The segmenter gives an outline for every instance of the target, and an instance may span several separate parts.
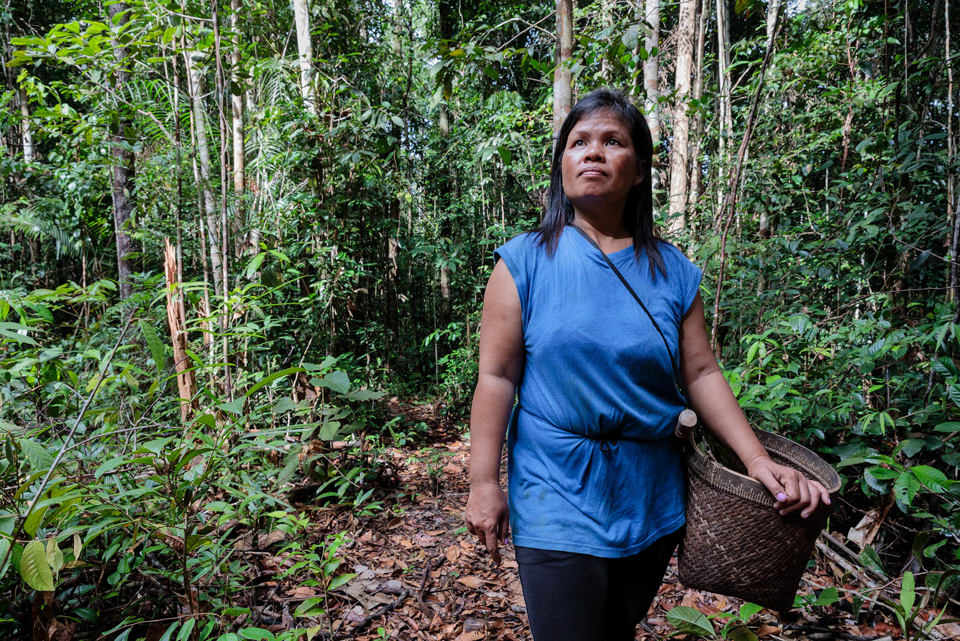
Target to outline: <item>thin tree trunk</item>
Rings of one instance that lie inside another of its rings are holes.
[[[703,137],[703,118],[701,110],[697,110],[692,120],[691,127],[691,134],[692,146],[690,163],[691,167],[688,205],[689,211],[693,210],[697,203],[702,189],[702,166],[700,160],[701,145]],[[703,1],[700,7],[697,34],[696,57],[692,92],[693,100],[699,102],[703,94],[703,84],[705,71],[704,64],[706,32],[706,22],[710,6],[708,2]]]
[[[225,76],[222,63],[221,35],[219,25],[218,0],[211,0],[211,12],[214,36],[216,103],[218,123],[220,158],[220,195],[219,222],[221,265],[221,291],[224,307],[220,319],[222,334],[221,348],[224,367],[224,391],[229,401],[233,400],[232,372],[230,363],[229,336],[228,328],[233,315],[230,303],[229,288],[229,251],[230,225],[228,221],[228,132],[226,96],[227,92]]]
[[[958,220],[955,176],[953,172],[948,172],[947,179],[947,217],[949,229],[950,265],[948,301],[957,302],[960,285],[958,281],[958,257],[957,250],[959,229],[957,224]],[[953,63],[951,47],[950,12],[950,0],[944,0],[945,34],[944,54],[947,65],[947,144],[948,152],[946,166],[952,166],[955,155],[953,128],[953,122],[954,100],[953,96],[954,88]]]
[[[188,346],[184,309],[183,292],[177,275],[182,272],[182,267],[177,264],[177,252],[172,246],[169,239],[165,239],[164,262],[165,279],[167,287],[166,296],[166,307],[168,323],[174,355],[174,363],[180,400],[181,418],[182,423],[187,423],[193,411],[199,407],[195,399],[197,388],[195,374],[187,352]]]
[[[780,16],[781,6],[781,0],[768,0],[767,4],[766,25],[766,44],[767,48],[771,47],[774,36]]]
[[[680,4],[680,12],[677,34],[678,41],[675,80],[675,95],[673,137],[670,158],[670,180],[668,233],[674,235],[685,226],[688,180],[689,103],[694,55],[694,44],[697,21],[697,11],[696,0],[682,0]]]
[[[133,241],[129,233],[130,220],[133,206],[132,198],[134,183],[134,155],[131,149],[132,142],[129,136],[129,121],[121,111],[125,108],[118,104],[119,116],[111,137],[111,153],[112,157],[111,178],[112,208],[116,245],[119,295],[122,301],[132,296],[132,266],[129,256],[135,249]],[[125,85],[130,81],[130,75],[127,69],[127,49],[114,37],[113,46],[119,62],[114,80],[114,87],[118,95],[122,95]],[[122,31],[127,22],[127,5],[123,2],[116,2],[109,5],[110,20],[117,30]],[[24,146],[26,157],[27,141],[25,137]]]
[[[236,238],[240,232],[245,213],[245,173],[244,134],[243,126],[244,120],[244,104],[245,84],[240,76],[241,59],[239,15],[241,10],[241,0],[231,0],[231,37],[233,41],[231,56],[231,95],[233,182],[234,202],[234,234]],[[251,230],[247,229],[246,243],[237,242],[237,253],[239,254],[251,248],[250,241],[253,235]],[[258,246],[252,245],[252,249],[255,254]]]
[[[23,156],[24,162],[29,163],[33,162],[34,158],[34,145],[30,117],[28,97],[25,89],[21,88],[18,91],[18,99],[21,116],[21,139]]]
[[[718,330],[721,319],[720,308],[721,293],[725,276],[726,256],[726,241],[731,223],[735,214],[743,164],[746,158],[764,85],[765,74],[773,57],[773,47],[779,28],[779,21],[774,31],[774,36],[770,40],[771,46],[767,48],[759,73],[756,91],[746,120],[743,137],[739,148],[736,162],[731,172],[731,176],[727,190],[727,194],[723,209],[723,224],[720,247],[720,261],[718,277],[716,281],[711,332],[711,347],[716,352],[718,345]]]
[[[301,96],[308,112],[315,117],[317,113],[315,97],[315,89],[313,79],[313,59],[309,8],[309,0],[292,0],[294,12],[298,50],[298,57],[300,69],[300,78]]]
[[[644,0],[644,18],[651,28],[644,38],[643,43],[647,56],[642,66],[642,72],[645,95],[644,100],[644,108],[652,139],[654,152],[651,171],[652,181],[652,187],[655,192],[659,190],[661,182],[660,153],[660,132],[661,124],[659,98],[659,50],[660,28],[660,0]]]
[[[206,219],[206,231],[210,255],[210,270],[213,276],[215,292],[222,291],[221,279],[223,275],[220,236],[218,232],[220,226],[215,198],[210,185],[211,163],[209,151],[206,120],[202,96],[202,82],[197,65],[202,58],[201,53],[186,51],[184,55],[188,85],[188,90],[191,100],[191,110],[197,159],[195,166],[195,176],[201,196],[203,213]]]
[[[572,105],[572,77],[569,62],[572,58],[573,44],[573,0],[556,0],[556,35],[555,66],[553,89],[553,119],[554,139],[556,139],[562,124]]]
[[[718,102],[719,122],[718,153],[719,167],[725,169],[729,163],[729,144],[733,136],[731,93],[731,83],[729,52],[729,18],[726,0],[716,0],[718,80]],[[727,198],[724,185],[720,183],[717,193],[717,208],[715,220],[715,226],[718,232],[722,222],[724,204]]]
[[[777,31],[777,27],[781,20],[781,0],[768,0],[766,19],[766,47],[769,51],[774,45],[773,40]],[[763,238],[769,237],[771,233],[769,212],[765,209],[761,209],[758,220],[758,235]],[[758,280],[758,287],[761,287],[763,283],[763,278]],[[762,290],[758,289],[758,293]]]

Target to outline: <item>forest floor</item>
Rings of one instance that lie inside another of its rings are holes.
[[[357,576],[327,594],[326,615],[313,620],[325,638],[371,641],[376,639],[474,641],[485,639],[518,641],[530,639],[512,547],[507,545],[501,567],[494,567],[486,552],[464,528],[463,515],[468,493],[468,445],[462,425],[440,415],[433,406],[393,403],[395,410],[431,427],[416,447],[389,447],[381,453],[382,463],[395,471],[394,488],[380,497],[382,509],[366,516],[357,516],[352,509],[322,508],[299,505],[311,519],[310,538],[318,543],[339,532],[347,533],[337,555],[344,561],[336,573],[353,572]],[[810,606],[780,615],[766,609],[749,619],[748,628],[763,640],[884,641],[904,638],[890,607],[866,601],[856,617],[846,589],[860,588],[850,571],[818,553],[816,569],[804,575],[800,593],[831,586],[840,587],[840,601],[828,606]],[[716,626],[719,631],[726,613],[737,613],[741,601],[685,588],[678,582],[674,558],[648,618],[638,629],[638,639],[657,640],[678,633],[666,620],[666,612],[678,605],[691,606],[708,615],[717,615]],[[290,614],[303,600],[324,594],[320,587],[310,587],[303,573],[267,583],[269,593],[260,592],[261,613],[273,614],[277,632],[292,623]],[[943,622],[935,628],[930,638],[960,638],[960,624]],[[267,573],[292,563],[287,557],[267,555],[262,566]],[[261,548],[279,549],[284,533],[261,533]],[[899,582],[892,582],[872,595],[877,602],[899,595]],[[920,623],[937,615],[930,610],[918,613]]]

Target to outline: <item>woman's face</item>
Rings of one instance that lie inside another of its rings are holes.
[[[629,131],[622,121],[611,111],[603,110],[584,116],[571,130],[563,152],[561,165],[563,190],[577,213],[594,210],[622,212],[631,188],[641,183],[643,178],[637,165],[636,154]]]

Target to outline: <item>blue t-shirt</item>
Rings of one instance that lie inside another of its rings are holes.
[[[671,434],[682,406],[665,344],[650,320],[594,247],[574,229],[564,229],[554,254],[549,256],[534,232],[518,236],[497,249],[494,256],[504,261],[514,279],[521,303],[525,365],[509,430],[508,492],[514,545],[543,549],[585,553],[602,557],[632,556],[684,524],[684,488],[680,449]],[[662,242],[659,249],[667,271],[652,277],[645,253],[637,259],[632,246],[608,255],[650,310],[679,362],[679,327],[698,290],[702,274],[677,248]]]

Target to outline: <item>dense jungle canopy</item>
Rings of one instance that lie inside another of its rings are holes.
[[[416,442],[429,426],[390,409],[387,398],[428,404],[463,430],[475,376],[480,305],[494,246],[536,225],[543,210],[555,120],[576,96],[603,85],[624,89],[647,114],[656,139],[655,203],[660,231],[705,270],[702,292],[718,357],[742,406],[754,424],[798,440],[837,465],[845,482],[829,529],[859,533],[857,567],[893,582],[909,574],[930,604],[947,602],[960,569],[960,292],[956,51],[960,23],[948,0],[689,0],[520,1],[516,0],[125,0],[6,0],[0,10],[4,81],[0,101],[0,637],[148,639],[160,620],[166,639],[211,639],[256,627],[243,600],[251,558],[233,552],[242,531],[305,532],[304,506],[336,506],[360,516],[383,512],[392,469],[383,450]],[[285,549],[323,595],[296,605],[287,629],[346,639],[318,616],[342,581],[336,555],[347,534]],[[903,635],[911,639],[924,625],[901,600]]]

